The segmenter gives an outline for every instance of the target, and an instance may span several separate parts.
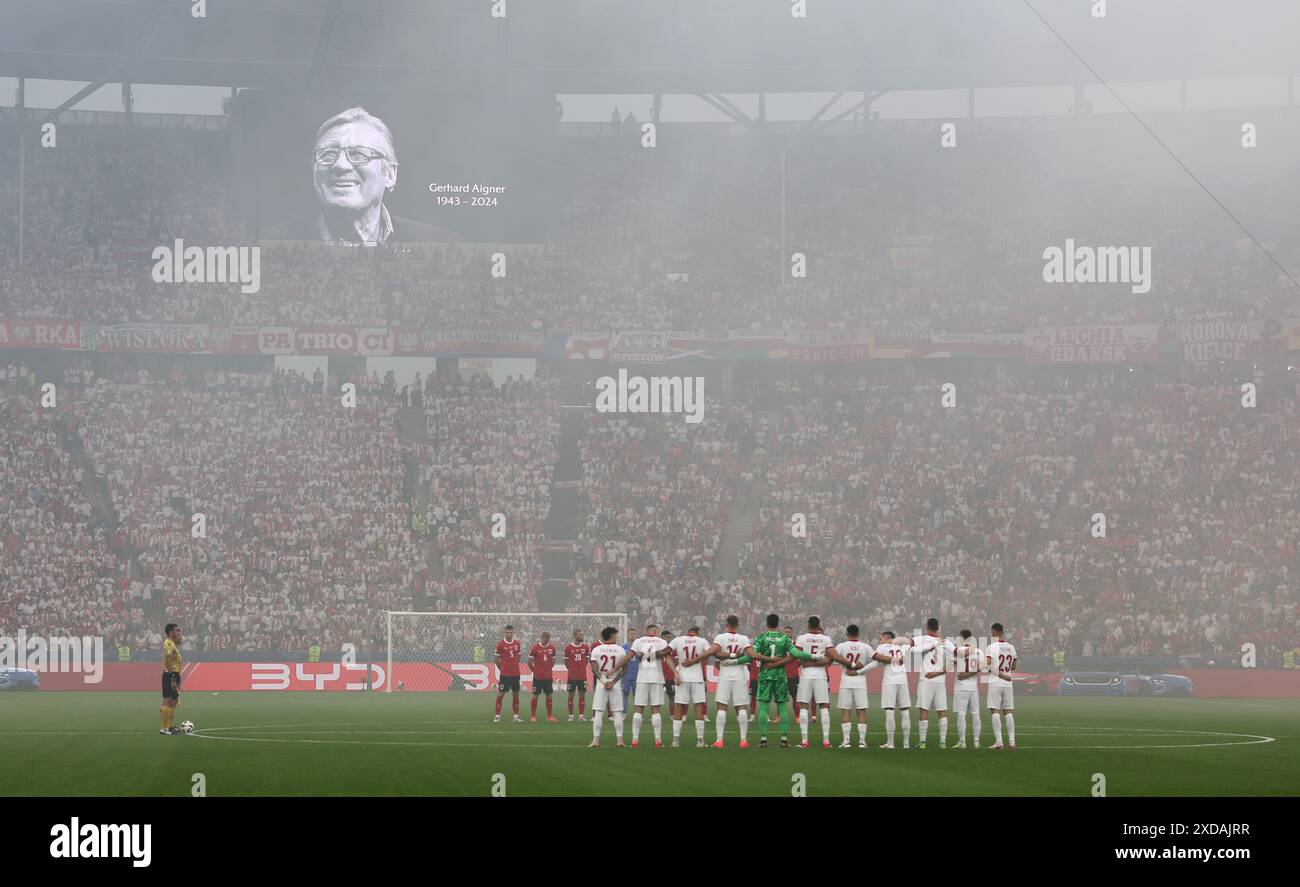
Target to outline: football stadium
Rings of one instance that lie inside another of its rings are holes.
[[[1044,798],[1074,798],[1057,823],[1094,798],[1278,798],[1300,794],[1300,7],[1285,0],[907,0],[49,0],[0,6],[0,797],[35,803],[64,799],[46,859],[105,855],[94,825],[66,825],[67,810],[161,822],[161,809],[132,799],[383,797],[853,798],[977,806],[1019,798],[1018,821]],[[1249,857],[1249,807],[1196,847]],[[1196,826],[1203,808],[1181,799],[1152,820]]]

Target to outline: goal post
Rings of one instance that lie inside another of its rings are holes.
[[[567,679],[563,650],[579,629],[586,644],[597,646],[603,628],[613,627],[619,630],[619,643],[625,642],[627,631],[627,613],[589,613],[409,612],[387,611],[386,618],[387,665],[384,684],[385,692],[488,690],[496,687],[498,671],[493,656],[506,624],[514,626],[514,637],[520,641],[521,684],[532,686],[527,664],[529,651],[546,631],[557,651],[554,676],[556,692],[564,691]]]

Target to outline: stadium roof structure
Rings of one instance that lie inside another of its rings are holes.
[[[1109,0],[1106,19],[1092,18],[1092,0],[807,0],[807,18],[791,18],[792,0],[508,0],[505,20],[490,17],[493,0],[204,0],[206,18],[192,16],[193,0],[45,0],[0,5],[0,76],[71,80],[300,89],[361,88],[417,90],[496,86],[525,94],[744,93],[867,91],[1078,84],[1094,80],[1083,61],[1104,60],[1096,74],[1112,82],[1291,74],[1300,7],[1294,0],[1249,0],[1253,16],[1222,0]]]

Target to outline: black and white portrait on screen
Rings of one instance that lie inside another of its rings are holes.
[[[429,224],[392,215],[384,200],[397,187],[399,163],[391,131],[383,120],[358,105],[331,116],[318,128],[311,157],[312,185],[317,203],[315,216],[278,225],[266,232],[268,239],[297,240],[317,240],[332,243],[367,245],[402,242],[439,242],[459,239],[454,232]]]

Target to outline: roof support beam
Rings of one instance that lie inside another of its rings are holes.
[[[815,112],[800,128],[796,133],[796,137],[811,129],[831,107],[839,101],[843,96],[845,92],[841,91],[836,93]]]
[[[40,129],[45,123],[53,121],[58,115],[76,105],[110,81],[101,80],[96,82],[89,84],[57,107],[49,111],[29,127],[25,128],[27,132]]]

